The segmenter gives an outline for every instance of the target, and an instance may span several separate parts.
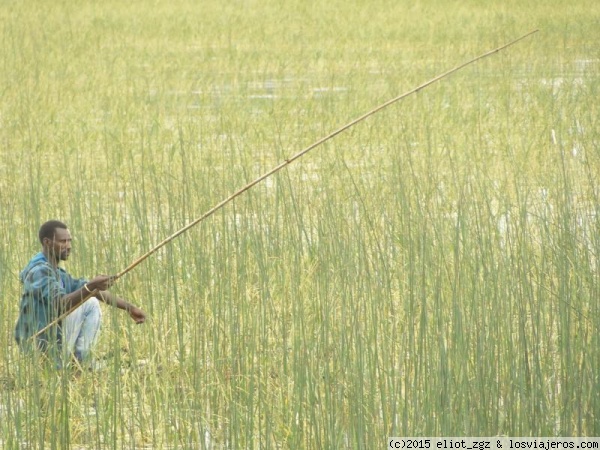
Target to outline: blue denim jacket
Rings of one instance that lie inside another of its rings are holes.
[[[38,331],[54,320],[60,315],[59,304],[60,298],[83,287],[87,280],[83,278],[75,279],[62,268],[55,268],[49,263],[44,254],[40,252],[34,256],[20,274],[20,278],[23,288],[18,319],[15,331],[15,339],[22,349],[31,348],[30,338]],[[45,351],[50,341],[60,340],[60,327],[53,327],[37,337],[37,346]]]

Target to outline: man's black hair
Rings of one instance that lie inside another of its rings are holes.
[[[56,220],[51,220],[46,222],[40,227],[39,232],[39,239],[41,244],[45,238],[53,239],[57,228],[68,229],[67,225],[60,221]]]

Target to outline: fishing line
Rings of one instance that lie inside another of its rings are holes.
[[[132,270],[147,258],[179,236],[207,218],[245,192],[322,144],[385,108],[409,96],[418,92],[460,70],[482,59],[495,54],[540,31],[536,29],[506,44],[482,54],[445,72],[402,94],[389,100],[334,131],[295,154],[235,192],[193,221],[159,243],[154,247],[134,261],[128,266],[112,277],[115,281]],[[84,303],[89,298],[101,295],[99,290],[94,290],[83,297],[81,302],[71,308],[31,337],[34,338],[58,323]]]

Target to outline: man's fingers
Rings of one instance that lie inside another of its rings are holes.
[[[117,279],[116,275],[109,276],[105,275],[101,275],[95,278],[98,280],[98,289],[101,290],[106,290],[112,286],[116,281]]]

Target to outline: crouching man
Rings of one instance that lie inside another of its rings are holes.
[[[58,362],[60,366],[74,358],[84,367],[91,367],[91,351],[98,337],[101,324],[101,311],[98,299],[105,303],[123,310],[137,323],[143,323],[147,317],[143,311],[108,291],[114,281],[113,277],[98,275],[90,280],[83,278],[75,279],[59,264],[67,260],[71,251],[71,236],[67,226],[59,221],[53,220],[45,223],[40,227],[39,237],[43,250],[34,256],[20,274],[23,289],[15,332],[16,340],[22,350],[29,350],[36,347]],[[36,336],[37,333],[55,320],[62,314],[81,303],[93,290],[99,290],[98,296],[89,299],[54,326]]]

